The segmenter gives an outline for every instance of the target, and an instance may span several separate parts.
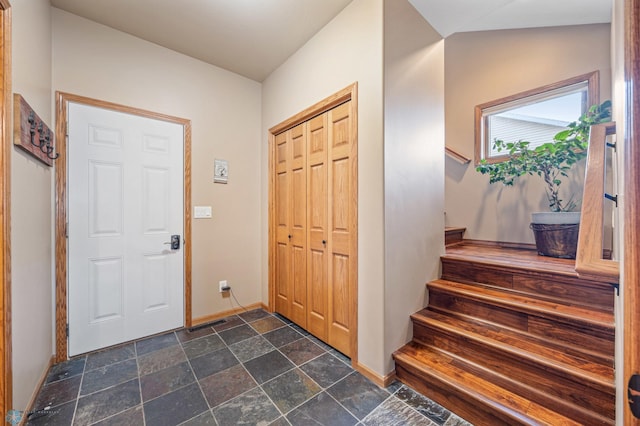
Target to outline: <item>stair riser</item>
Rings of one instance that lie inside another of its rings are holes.
[[[539,344],[545,346],[551,350],[560,351],[569,357],[577,357],[582,359],[589,363],[598,364],[604,368],[599,373],[594,370],[594,373],[604,376],[610,375],[610,371],[614,366],[614,361],[612,356],[607,356],[604,354],[592,351],[582,345],[569,345],[564,342],[556,342],[545,337],[536,336],[520,331],[519,332],[522,336],[522,340],[517,337],[511,337],[521,342],[526,335],[527,339],[536,339],[534,344]],[[494,333],[503,338],[505,333],[507,334],[517,332],[516,330],[507,330],[503,327],[485,322],[475,318],[447,311],[445,315],[446,319],[451,319],[455,322],[462,321],[468,324],[473,324],[480,325],[481,334],[490,330],[489,336]],[[423,311],[428,318],[432,314],[437,314],[438,310],[430,307],[418,312],[412,316],[414,321],[421,321]],[[506,338],[505,343],[510,345],[510,340]]]
[[[582,324],[578,321],[573,324],[559,321],[571,321],[573,318],[542,318],[527,312],[517,311],[501,306],[488,304],[488,301],[473,299],[456,293],[429,288],[429,305],[431,309],[447,312],[454,312],[471,316],[497,324],[515,329],[545,338],[582,346],[604,354],[611,354],[614,350],[614,339],[613,330],[599,330],[589,325]]]
[[[503,375],[509,379],[500,381],[500,376],[484,377],[504,388],[543,405],[568,417],[583,421],[592,420],[586,411],[593,410],[603,416],[613,418],[615,410],[615,397],[613,387],[604,390],[598,383],[585,386],[580,379],[552,366],[544,365],[532,360],[525,361],[509,353],[474,340],[423,324],[414,322],[414,340],[460,356],[472,363],[464,366],[466,370],[474,369],[474,363]],[[485,373],[481,368],[476,373],[482,377]],[[561,400],[569,401],[576,405],[562,404]],[[533,393],[529,386],[534,387]]]
[[[402,361],[396,360],[396,377],[402,382],[407,384],[432,400],[454,412],[465,419],[478,426],[484,425],[501,426],[514,426],[518,425],[527,426],[531,423],[525,419],[520,419],[503,415],[485,404],[484,401],[466,397],[460,394],[458,389],[454,388],[432,376],[428,377],[416,374],[411,370],[410,366],[406,366]]]
[[[530,272],[505,269],[451,259],[442,258],[442,279],[467,283],[478,283],[491,285],[524,293],[547,300],[557,300],[563,303],[579,306],[594,307],[604,311],[612,312],[614,304],[614,292],[611,286],[570,277],[549,273]]]

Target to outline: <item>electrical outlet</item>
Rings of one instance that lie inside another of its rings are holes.
[[[223,281],[219,281],[219,292],[222,293],[226,291],[229,291],[230,287],[231,286],[228,286],[227,280],[221,280]]]

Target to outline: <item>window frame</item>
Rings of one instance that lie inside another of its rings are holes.
[[[502,105],[512,104],[516,107],[518,102],[529,98],[542,97],[545,93],[557,91],[586,82],[587,84],[587,108],[592,105],[599,103],[599,70],[588,73],[519,93],[481,104],[475,106],[475,140],[474,159],[475,165],[479,165],[482,159],[485,159],[487,163],[496,163],[504,161],[508,158],[508,155],[496,156],[490,156],[490,145],[491,141],[485,142],[488,138],[489,131],[488,126],[488,120],[490,114],[486,114],[487,111],[494,111]]]

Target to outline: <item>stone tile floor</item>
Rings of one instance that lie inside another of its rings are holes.
[[[397,382],[383,390],[351,368],[349,359],[282,317],[258,309],[226,318],[224,322],[191,331],[179,330],[79,357],[52,367],[35,403],[34,412],[28,418],[27,425],[278,425],[425,425],[470,426],[470,424],[406,386]]]

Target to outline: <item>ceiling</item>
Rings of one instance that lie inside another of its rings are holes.
[[[50,0],[53,6],[236,73],[257,81],[263,80],[349,4],[353,0],[191,0],[187,1],[161,0]],[[610,22],[612,0],[408,0],[442,36],[446,37],[456,32]]]
[[[445,38],[456,32],[463,32],[502,29],[527,28],[572,25],[602,23],[611,23],[612,6],[613,0],[434,0],[408,0],[441,35]]]

